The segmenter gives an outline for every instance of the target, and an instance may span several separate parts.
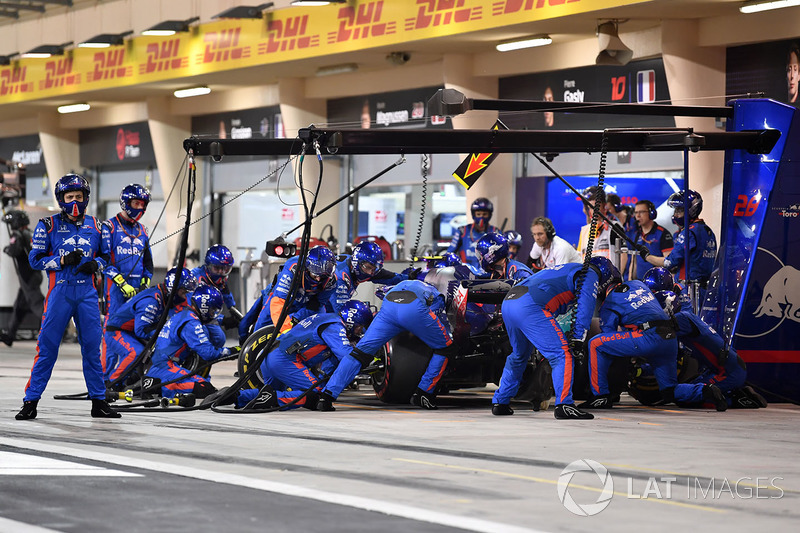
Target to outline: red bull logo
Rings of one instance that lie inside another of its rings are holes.
[[[765,284],[760,305],[754,313],[754,317],[771,316],[782,320],[787,318],[796,322],[800,322],[800,271],[790,265],[785,265],[776,272]]]

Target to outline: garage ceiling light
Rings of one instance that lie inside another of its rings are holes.
[[[62,114],[86,111],[90,109],[91,106],[87,103],[76,103],[78,104],[63,105],[58,107],[57,111]]]
[[[757,0],[746,2],[739,8],[740,12],[747,14],[776,9],[789,7],[800,6],[800,0]]]
[[[547,35],[535,35],[502,42],[496,45],[497,51],[503,52],[516,50],[533,47],[548,45],[552,43],[552,39]]]
[[[224,11],[212,17],[213,18],[228,18],[245,19],[249,18],[258,19],[262,17],[262,11],[273,6],[273,2],[268,2],[257,6],[237,6]]]
[[[78,48],[107,48],[112,46],[116,46],[124,44],[124,38],[132,34],[132,30],[117,34],[102,34],[92,37],[92,38],[78,44]]]
[[[159,23],[142,32],[142,35],[151,36],[170,36],[180,32],[188,32],[191,24],[199,20],[199,17],[195,17],[185,20],[170,20]]]
[[[310,7],[323,6],[327,5],[332,4],[346,3],[346,0],[293,0],[292,3],[293,6],[303,6]]]
[[[316,76],[326,76],[354,72],[358,70],[358,64],[354,63],[346,63],[344,64],[340,64],[323,67],[318,68],[316,72]]]
[[[209,94],[212,90],[206,86],[200,86],[198,87],[188,88],[174,91],[174,96],[178,98],[184,98],[203,95]]]
[[[7,55],[0,55],[0,65],[10,65],[11,60],[15,57],[19,55],[18,51]]]
[[[21,55],[22,58],[48,58],[54,55],[63,55],[66,47],[73,44],[71,41],[60,45],[54,45],[50,44],[38,46]]]

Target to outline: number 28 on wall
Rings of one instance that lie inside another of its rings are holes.
[[[749,198],[747,195],[738,195],[735,207],[733,212],[733,216],[738,217],[748,217],[753,215],[757,209],[760,202],[761,196],[757,195]]]

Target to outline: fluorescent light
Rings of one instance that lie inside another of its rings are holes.
[[[358,70],[358,64],[354,63],[347,63],[343,64],[340,64],[323,67],[318,68],[316,72],[316,76],[326,76],[347,73],[354,72]]]
[[[142,35],[151,36],[170,36],[175,34],[178,32],[189,32],[189,25],[199,20],[199,17],[194,17],[189,19],[181,21],[182,20],[168,20],[160,23],[142,32]]]
[[[552,43],[552,39],[546,35],[538,35],[536,36],[528,37],[511,41],[502,42],[496,45],[497,51],[503,52],[533,47],[548,45]]]
[[[739,8],[740,12],[747,14],[776,9],[790,7],[800,6],[800,0],[761,0],[757,1],[747,2]]]
[[[99,43],[89,42],[79,43],[78,46],[80,48],[107,48],[111,46],[111,44],[109,43]]]
[[[57,111],[62,114],[86,111],[90,109],[90,105],[87,103],[79,103],[77,104],[63,105],[58,107]]]
[[[292,5],[295,6],[303,6],[312,7],[329,5],[332,2],[324,0],[293,0]]]
[[[177,90],[173,93],[175,97],[179,98],[183,98],[204,95],[211,93],[211,89],[205,86],[200,87],[196,87],[185,89]]]
[[[103,34],[97,35],[78,44],[78,48],[107,48],[111,46],[116,46],[124,44],[124,38],[132,34],[132,30],[117,34]]]
[[[47,44],[38,46],[21,55],[22,58],[48,58],[54,55],[63,55],[65,47],[71,45],[73,42],[70,42],[59,45],[55,45]]]

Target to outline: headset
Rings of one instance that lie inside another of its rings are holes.
[[[556,235],[556,231],[550,219],[545,217],[537,217],[532,221],[531,226],[540,225],[544,228],[546,236],[549,241],[552,241]]]
[[[656,220],[657,216],[657,210],[654,203],[649,200],[641,200],[636,204],[641,204],[646,205],[649,211],[649,220]]]

